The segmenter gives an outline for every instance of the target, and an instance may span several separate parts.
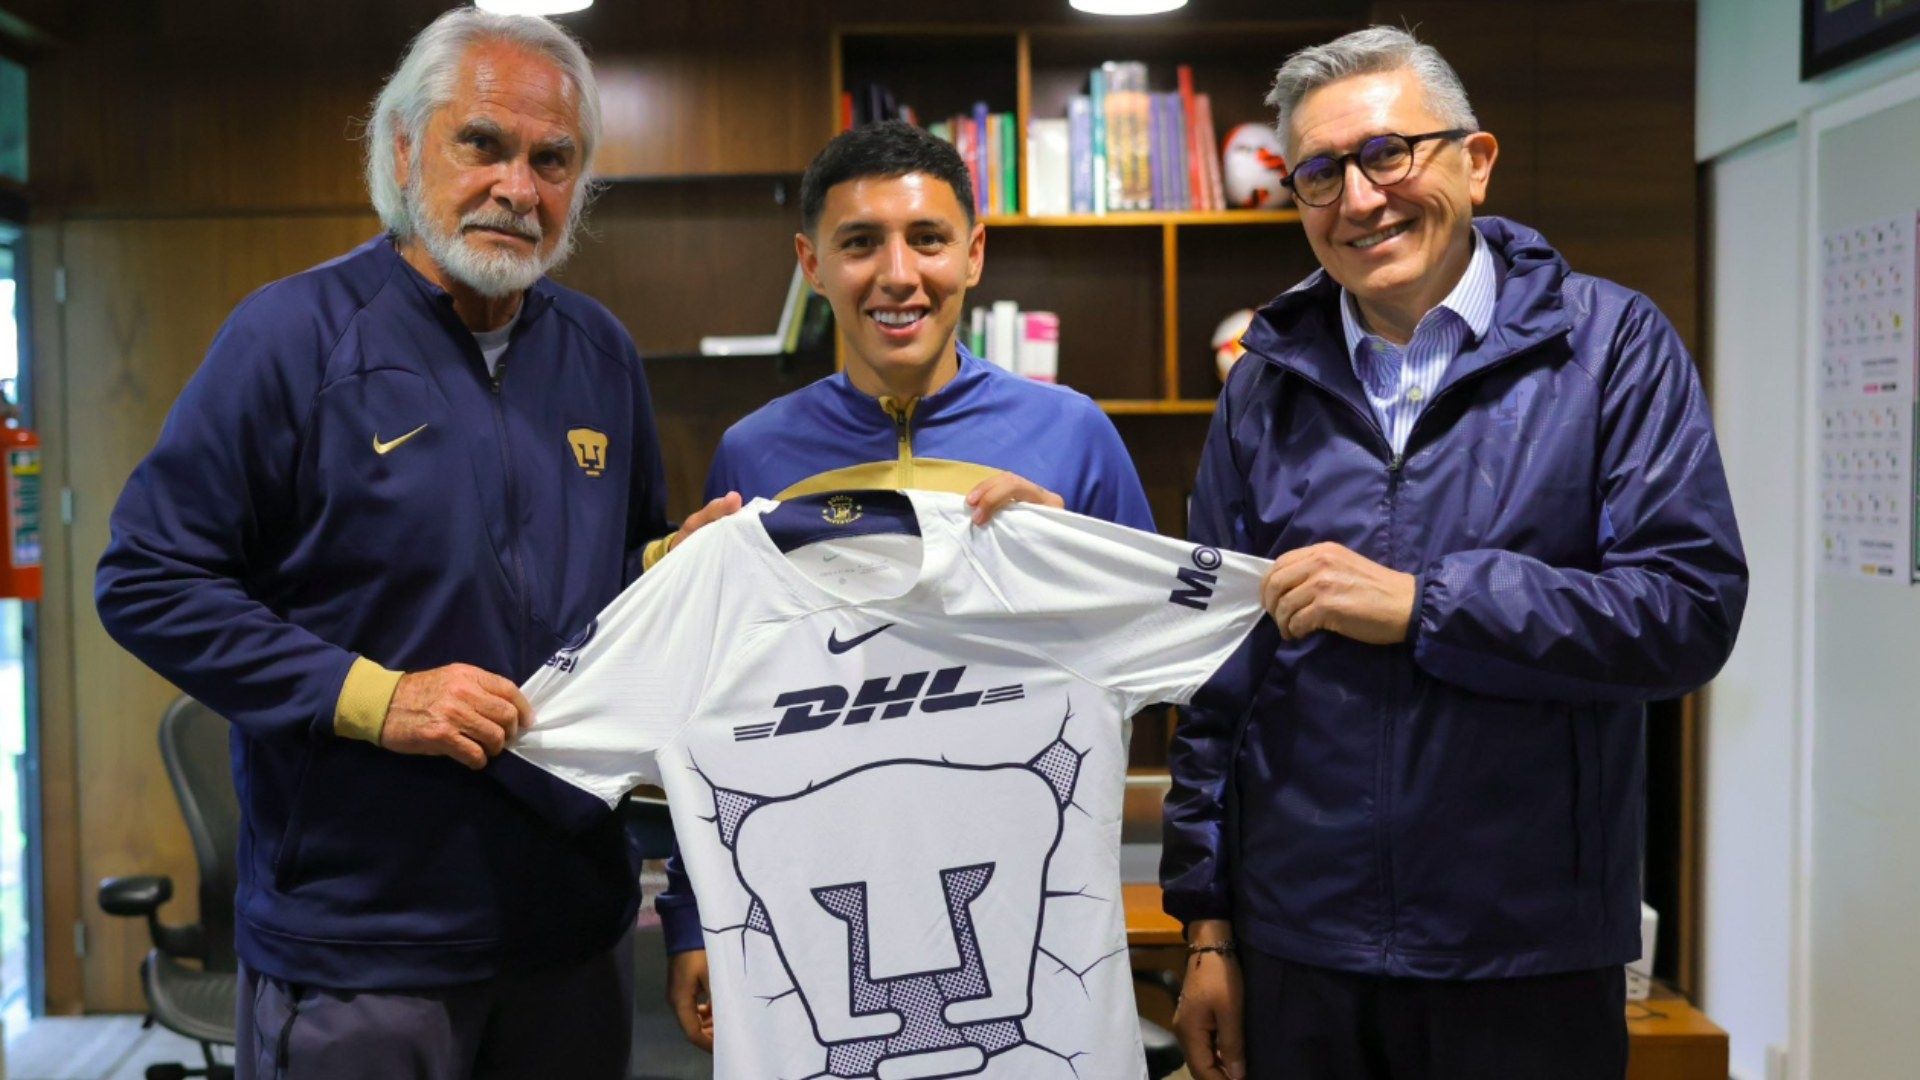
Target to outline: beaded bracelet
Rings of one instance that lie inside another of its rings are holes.
[[[1189,944],[1187,950],[1190,956],[1213,953],[1231,959],[1235,954],[1235,945],[1231,942],[1216,944]]]

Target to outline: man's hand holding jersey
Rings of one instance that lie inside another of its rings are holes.
[[[975,486],[965,497],[966,504],[974,508],[973,524],[984,527],[1001,510],[1016,502],[1030,503],[1060,509],[1066,506],[1063,498],[1033,482],[1010,472],[1003,471]]]
[[[1325,542],[1286,552],[1277,558],[1262,585],[1262,605],[1273,616],[1285,641],[1299,640],[1316,631],[1326,630],[1367,644],[1396,644],[1407,640],[1417,596],[1417,580],[1414,576],[1382,566],[1337,543]]]
[[[724,495],[709,501],[703,508],[686,518],[671,538],[670,550],[686,540],[695,532],[706,525],[737,512],[744,504],[739,492],[730,491]]]
[[[402,675],[396,685],[380,732],[379,745],[397,753],[449,757],[471,769],[480,770],[532,721],[531,707],[516,685],[508,679],[467,664],[459,663]]]

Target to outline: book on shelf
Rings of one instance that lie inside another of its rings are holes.
[[[1198,127],[1197,144],[1203,148],[1202,157],[1205,175],[1206,200],[1203,209],[1218,211],[1226,208],[1218,140],[1215,130],[1209,94],[1200,93],[1195,96]]]
[[[1067,214],[1102,214],[1111,211],[1218,211],[1227,208],[1221,180],[1221,161],[1209,95],[1197,91],[1191,65],[1178,65],[1174,90],[1156,91],[1149,86],[1147,65],[1136,61],[1108,61],[1089,71],[1086,92],[1068,98],[1065,122]],[[1040,172],[1052,165],[1043,159],[1058,136],[1060,118],[1033,118],[1028,123],[1028,168],[1036,174],[1027,189],[1033,204],[1032,213],[1058,213],[1051,200],[1060,182]]]
[[[983,215],[990,213],[988,161],[988,106],[983,100],[974,104],[972,118],[972,155],[968,162],[974,184],[976,200],[976,214]]]
[[[1093,195],[1091,105],[1087,95],[1076,95],[1069,100],[1068,125],[1069,137],[1070,209],[1072,213],[1092,213],[1094,209]]]
[[[1214,210],[1205,183],[1205,157],[1209,152],[1210,143],[1202,139],[1198,122],[1192,65],[1182,64],[1177,67],[1177,91],[1185,167],[1184,188],[1188,195],[1187,206],[1197,210]]]
[[[1096,68],[1089,74],[1089,110],[1091,137],[1088,146],[1090,165],[1090,191],[1091,213],[1104,214],[1108,209],[1108,134],[1105,79],[1107,74]]]
[[[986,182],[987,192],[985,213],[996,213],[1004,204],[1004,193],[1002,189],[1003,139],[1001,130],[1002,124],[1000,114],[989,113],[987,117],[986,134]]]
[[[992,303],[988,319],[987,359],[996,365],[1010,371],[1016,371],[1017,356],[1019,307],[1015,301],[1002,300]]]
[[[704,336],[699,341],[699,353],[706,356],[761,356],[776,355],[783,352],[783,337],[778,334],[757,335]]]
[[[1131,61],[1109,61],[1102,64],[1105,92],[1108,210],[1147,210],[1153,208],[1150,155],[1150,139],[1146,65]]]
[[[1058,360],[1059,320],[1055,313],[1040,311],[1020,311],[1017,302],[1002,300],[970,309],[965,339],[970,351],[982,360],[1026,378],[1049,383],[1057,382]]]
[[[775,329],[771,334],[705,336],[698,341],[701,355],[722,356],[769,355],[796,352],[817,342],[822,329],[820,317],[827,301],[812,293],[796,260]]]
[[[1017,214],[1022,206],[1019,149],[1022,137],[1014,112],[993,112],[986,100],[976,101],[969,112],[922,124],[920,116],[912,104],[898,100],[889,88],[877,82],[860,82],[842,94],[840,106],[840,130],[882,121],[898,120],[924,127],[930,133],[953,144],[968,168],[973,184],[972,199],[976,215]]]
[[[1057,383],[1058,362],[1059,319],[1055,313],[1037,311],[1019,313],[1018,349],[1015,362],[1015,372],[1027,378],[1048,383]]]
[[[1028,170],[1024,212],[1037,216],[1064,215],[1073,211],[1070,120],[1064,119],[1035,119],[1029,123],[1027,160]]]
[[[1023,202],[1021,198],[1018,172],[1020,136],[1017,114],[1001,114],[1001,158],[1000,171],[1002,199],[997,212],[1005,214],[1018,214],[1022,212]]]

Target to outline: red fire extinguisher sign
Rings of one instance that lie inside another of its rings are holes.
[[[41,447],[37,435],[30,430],[10,425],[0,429],[0,451],[4,452],[6,471],[6,529],[4,549],[0,554],[0,596],[37,601],[42,595],[42,546],[41,517],[43,506]]]

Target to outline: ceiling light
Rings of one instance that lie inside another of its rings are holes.
[[[496,14],[511,15],[532,15],[545,16],[565,14],[581,11],[591,6],[594,0],[475,0],[475,6],[481,10]]]
[[[1188,0],[1070,0],[1070,6],[1079,11],[1101,15],[1133,16],[1164,13],[1184,7]]]

